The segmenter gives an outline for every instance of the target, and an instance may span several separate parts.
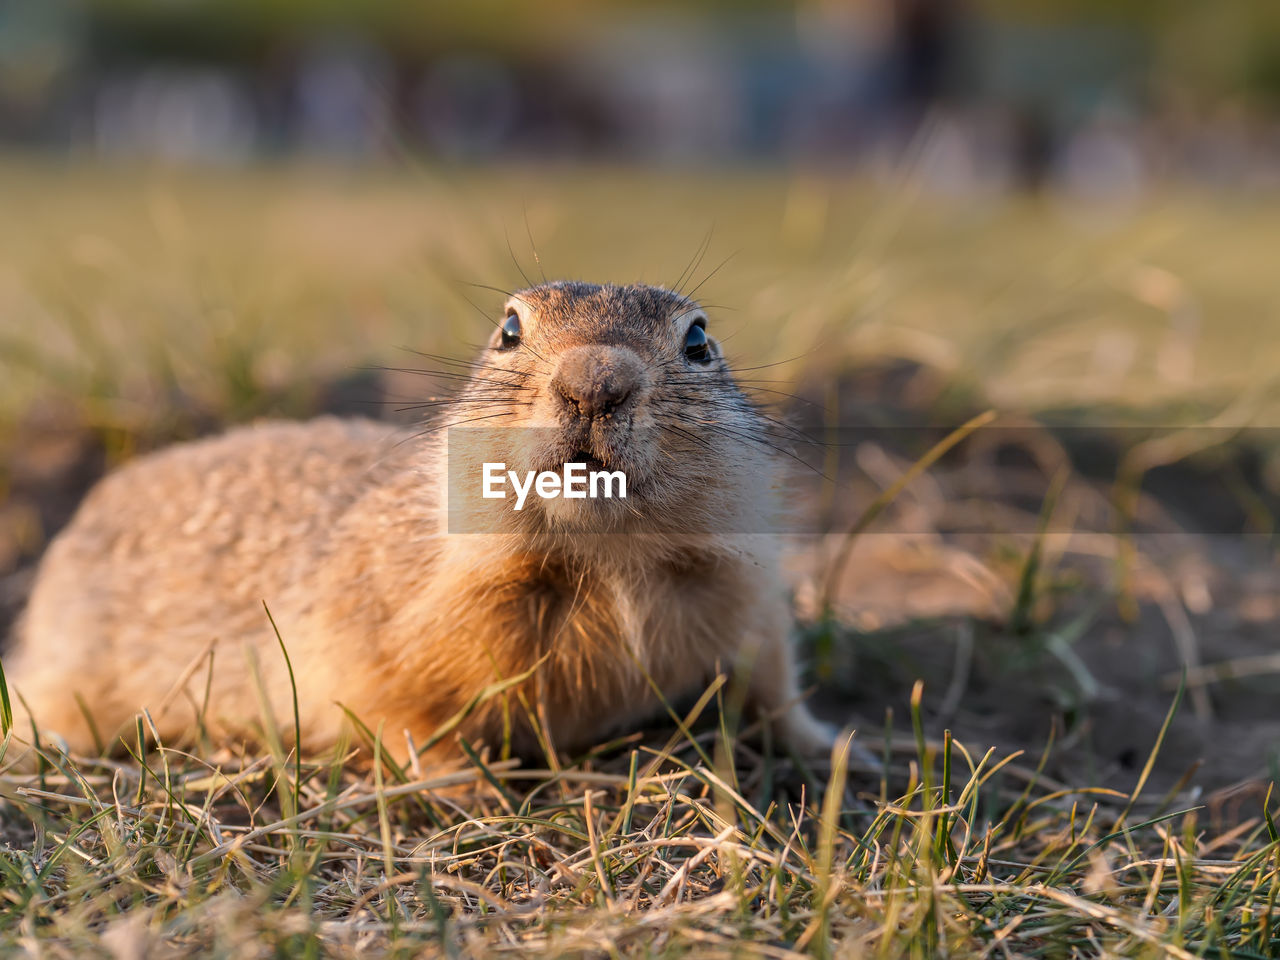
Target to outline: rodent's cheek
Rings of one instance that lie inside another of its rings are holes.
[[[636,417],[623,428],[618,429],[608,436],[602,445],[607,451],[606,459],[617,468],[624,470],[633,484],[639,485],[654,472],[660,452],[658,431],[653,423],[642,417]]]
[[[541,469],[540,464],[549,431],[545,429],[519,427],[504,431],[505,436],[495,447],[494,461],[507,464],[509,468],[524,471],[531,469]]]
[[[535,398],[527,409],[527,413],[525,417],[518,416],[512,419],[512,426],[518,426],[540,430],[554,430],[561,429],[565,424],[566,419],[561,401],[549,394],[541,394]]]

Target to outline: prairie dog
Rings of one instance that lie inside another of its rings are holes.
[[[10,682],[32,713],[16,729],[57,732],[76,753],[94,748],[77,693],[103,737],[118,733],[145,706],[168,744],[190,739],[198,714],[216,736],[249,735],[261,716],[258,691],[248,675],[244,646],[254,651],[275,717],[291,726],[293,696],[285,664],[262,603],[269,607],[294,665],[303,747],[315,750],[336,742],[349,709],[403,758],[409,737],[420,746],[489,686],[529,675],[477,704],[457,729],[471,742],[496,748],[508,736],[517,752],[537,755],[533,716],[556,749],[582,748],[658,709],[654,685],[670,700],[699,691],[718,668],[749,670],[748,695],[790,745],[809,754],[829,750],[833,735],[801,703],[788,636],[791,619],[771,540],[749,524],[778,505],[778,467],[751,435],[765,436],[767,423],[739,390],[697,304],[663,288],[555,282],[516,293],[458,395],[426,433],[360,419],[269,422],[169,448],[129,463],[99,483],[46,553],[6,662]],[[580,462],[626,474],[626,499],[528,499],[518,512],[508,500],[480,498],[480,459],[525,472]],[[429,754],[442,761],[458,748],[448,735]],[[484,431],[482,444],[459,433],[468,422]]]

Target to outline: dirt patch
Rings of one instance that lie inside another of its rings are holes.
[[[791,558],[800,610],[818,676],[820,709],[833,719],[860,718],[873,740],[891,708],[899,731],[909,729],[908,696],[916,679],[925,681],[924,716],[931,737],[949,729],[972,750],[1024,749],[1036,760],[1053,731],[1055,745],[1045,772],[1066,782],[1132,789],[1161,731],[1185,669],[1189,680],[1146,789],[1159,793],[1181,784],[1225,817],[1255,812],[1280,757],[1280,721],[1272,707],[1280,690],[1280,654],[1274,640],[1280,616],[1280,586],[1270,526],[1279,504],[1267,478],[1270,432],[1151,428],[1131,412],[1108,423],[1049,415],[1050,428],[1009,417],[961,443],[908,489],[858,538],[834,593],[835,627],[821,623],[823,578],[841,537],[807,538]],[[809,403],[798,405],[796,418],[808,435],[836,438],[812,458],[826,477],[808,473],[798,497],[809,511],[825,510],[827,530],[849,529],[870,503],[950,430],[982,409],[923,368],[891,365],[841,376],[838,430]],[[1115,481],[1135,461],[1152,463],[1128,502]],[[1163,413],[1148,411],[1146,423],[1160,423]]]

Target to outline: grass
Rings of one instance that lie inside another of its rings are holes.
[[[731,736],[723,726],[663,741],[634,737],[550,771],[489,762],[474,753],[460,770],[421,774],[388,763],[351,765],[347,751],[297,764],[287,754],[197,756],[158,745],[129,764],[46,753],[40,775],[0,777],[9,845],[0,855],[0,946],[49,956],[377,956],[606,955],[651,956],[1273,956],[1280,835],[1261,816],[1212,838],[1198,825],[1198,813],[1142,793],[1160,743],[1130,792],[1063,786],[1043,776],[1044,762],[970,751],[946,734],[940,744],[924,736],[919,685],[912,697],[913,736],[883,741],[889,764],[883,772],[849,771],[841,749],[821,773],[775,752],[757,736]]]
[[[368,172],[299,168],[207,172],[39,166],[9,161],[0,166],[0,317],[0,424],[56,397],[102,428],[134,433],[173,428],[190,409],[224,420],[313,407],[315,381],[351,374],[367,363],[404,364],[403,346],[462,356],[483,340],[503,297],[470,284],[518,287],[524,273],[673,283],[709,237],[709,251],[695,274],[704,282],[714,327],[737,357],[762,362],[793,360],[775,375],[830,374],[857,358],[897,354],[937,367],[1006,411],[1143,409],[1165,422],[1197,423],[1242,394],[1255,397],[1245,414],[1279,412],[1272,392],[1280,363],[1279,296],[1270,280],[1270,239],[1280,227],[1276,198],[1165,190],[1126,216],[1094,221],[1053,200],[946,199],[901,183],[753,173],[651,175],[610,169],[388,170]]]
[[[884,772],[802,762],[775,749],[766,730],[737,731],[720,686],[699,701],[701,715],[535,769],[488,757],[466,745],[457,771],[401,769],[386,760],[377,731],[362,731],[362,752],[300,758],[289,749],[290,721],[263,714],[263,747],[180,749],[155,745],[141,716],[132,756],[111,760],[47,754],[37,773],[12,766],[20,747],[7,738],[0,773],[0,950],[45,956],[704,955],[875,957],[1275,956],[1280,845],[1267,798],[1226,823],[1200,805],[1193,784],[1152,780],[1182,695],[1122,790],[1054,780],[1055,741],[1032,757],[954,738],[931,719],[930,704],[967,691],[905,685],[895,697],[909,719],[859,736],[886,759]],[[326,404],[328,384],[363,381],[368,365],[405,366],[404,346],[464,357],[485,335],[501,295],[468,284],[518,285],[523,273],[674,281],[713,230],[698,277],[731,353],[752,364],[778,363],[757,386],[786,393],[799,381],[833,384],[867,357],[902,356],[942,372],[948,388],[932,400],[944,418],[982,398],[1009,413],[1198,424],[1227,409],[1240,420],[1270,423],[1280,351],[1270,249],[1280,221],[1276,199],[1164,191],[1122,218],[1092,219],[1053,200],[939,199],[912,186],[757,173],[657,175],[607,169],[146,171],[44,166],[9,159],[0,173],[0,491],[20,472],[49,423],[92,432],[114,463],[157,444],[264,414],[305,415]],[[1002,640],[1081,700],[1094,680],[1071,646],[1095,625],[1096,605],[1064,623],[1041,615],[1051,563],[1035,542],[1012,557],[1018,630]],[[818,643],[847,654],[852,632],[828,623]],[[43,537],[22,526],[20,557],[36,555]],[[392,377],[392,391],[420,400],[422,384]]]

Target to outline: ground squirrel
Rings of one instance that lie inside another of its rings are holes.
[[[779,504],[779,470],[768,446],[753,442],[770,424],[739,389],[697,303],[663,288],[555,282],[512,294],[485,351],[465,368],[464,386],[425,432],[361,419],[262,423],[167,449],[131,462],[102,480],[47,551],[6,661],[10,683],[32,712],[19,723],[58,733],[75,753],[94,748],[85,710],[104,737],[117,733],[145,706],[166,743],[190,738],[198,711],[215,735],[249,735],[261,716],[257,690],[247,675],[244,646],[253,648],[275,716],[292,726],[292,686],[263,603],[270,609],[294,666],[303,745],[314,750],[336,742],[348,708],[402,757],[411,742],[421,745],[488,687],[528,675],[476,705],[457,729],[473,743],[534,753],[536,724],[557,749],[582,748],[658,709],[654,686],[671,700],[699,691],[718,669],[749,671],[748,695],[791,746],[811,754],[829,750],[833,735],[801,703],[789,639],[791,621],[770,538],[752,525]],[[481,495],[480,459],[524,470],[558,469],[570,461],[625,474],[628,496],[612,500],[529,497],[523,508]],[[450,735],[429,751],[433,760],[458,749]]]

